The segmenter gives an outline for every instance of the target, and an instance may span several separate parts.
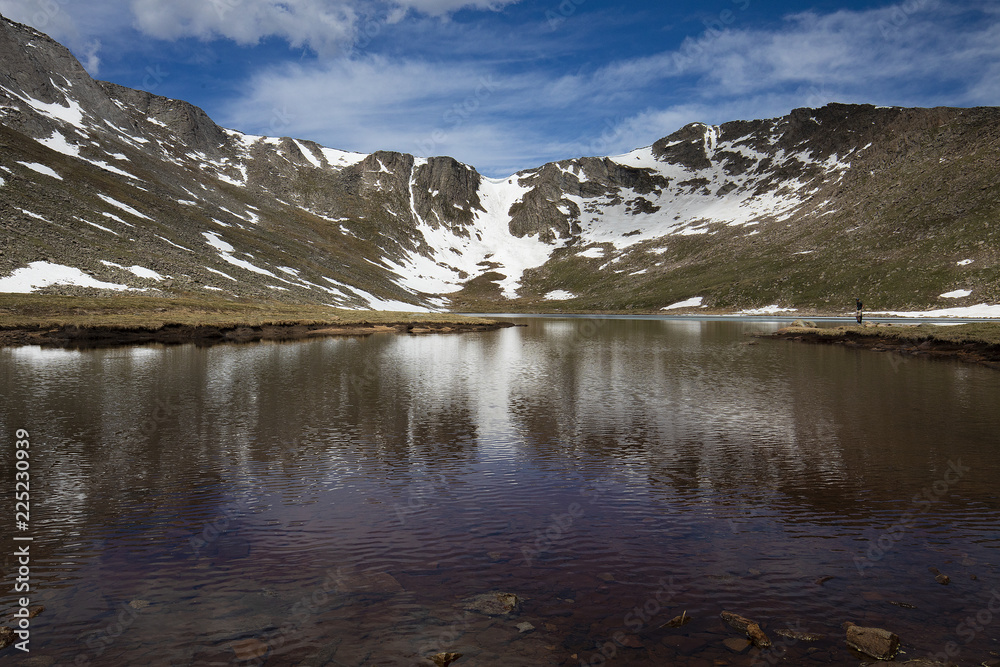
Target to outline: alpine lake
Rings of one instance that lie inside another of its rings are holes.
[[[30,543],[30,605],[45,608],[30,621],[30,653],[9,646],[0,659],[10,665],[271,665],[404,666],[453,664],[457,667],[649,665],[855,665],[872,660],[846,644],[844,622],[888,630],[901,638],[896,662],[933,657],[960,665],[994,664],[1000,654],[1000,374],[989,368],[839,347],[754,338],[783,326],[773,319],[506,318],[527,326],[477,333],[326,338],[287,343],[150,346],[73,350],[16,347],[0,349],[3,531],[33,539],[3,542],[0,625],[19,608],[17,548]],[[14,524],[15,434],[20,428],[30,437],[30,527],[20,534]],[[772,646],[756,646],[721,618],[726,611],[757,622]]]

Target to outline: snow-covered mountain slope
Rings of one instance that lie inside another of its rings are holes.
[[[997,248],[1000,192],[997,185],[998,109],[909,109],[840,105],[798,110],[783,118],[685,127],[668,137],[625,155],[564,160],[500,179],[486,179],[473,168],[446,157],[419,158],[394,152],[348,153],[299,139],[250,136],[220,127],[193,105],[91,79],[67,50],[36,30],[0,19],[0,291],[86,292],[129,289],[154,294],[206,293],[389,309],[660,309],[681,303],[720,308],[839,307],[858,294],[886,309],[925,308],[1000,301]]]

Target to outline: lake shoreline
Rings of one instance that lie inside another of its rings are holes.
[[[492,330],[515,325],[493,318],[479,318],[439,312],[422,313],[344,309],[321,305],[246,300],[236,301],[197,296],[171,299],[130,295],[110,297],[71,297],[29,294],[0,294],[0,347],[34,345],[53,347],[106,347],[149,343],[210,345],[220,343],[246,343],[262,341],[288,341],[327,336],[365,336],[377,333],[455,333]]]
[[[820,328],[808,326],[796,326],[784,327],[773,333],[757,335],[762,338],[812,343],[837,345],[883,352],[887,351],[915,357],[949,359],[986,366],[1000,370],[1000,325],[992,324],[954,327],[926,325],[920,326],[905,325],[901,326],[868,324],[863,326],[843,326],[832,328]]]
[[[54,328],[20,327],[0,329],[0,347],[12,347],[29,345],[64,348],[93,348],[155,343],[176,345],[190,343],[202,346],[224,343],[250,343],[264,341],[291,341],[322,337],[349,336],[367,336],[379,333],[394,333],[415,335],[491,331],[516,325],[509,322],[473,322],[465,323],[453,320],[440,321],[421,321],[338,323],[283,323],[279,324],[222,326],[170,324],[148,329],[129,329],[107,326],[87,326],[67,325]]]

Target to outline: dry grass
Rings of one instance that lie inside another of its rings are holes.
[[[156,330],[171,324],[218,327],[328,324],[342,326],[362,324],[387,324],[413,322],[454,323],[474,324],[493,322],[489,319],[465,317],[446,313],[414,313],[379,311],[355,311],[310,304],[300,305],[269,301],[237,301],[196,297],[163,299],[156,297],[133,296],[87,297],[1,293],[0,298],[0,329],[76,326],[82,328],[109,328],[127,330]]]

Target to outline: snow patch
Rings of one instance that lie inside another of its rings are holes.
[[[316,168],[321,168],[322,164],[315,156],[310,148],[304,145],[299,140],[293,140],[295,144],[306,159]]]
[[[572,299],[576,298],[576,295],[570,292],[563,290],[553,290],[544,295],[544,299],[552,301],[559,301]]]
[[[236,249],[231,245],[224,241],[216,234],[212,232],[203,232],[202,234],[206,239],[207,243],[217,250],[223,253],[231,253]]]
[[[761,307],[763,308],[749,309],[739,311],[739,314],[750,315],[762,315],[773,314],[783,312],[794,312],[798,309],[785,307],[781,307],[777,304]]]
[[[55,130],[49,138],[37,140],[50,149],[71,157],[79,157],[80,149],[78,146],[69,143],[63,135]]]
[[[188,252],[193,252],[192,250],[185,247],[177,244],[164,237],[157,235],[157,239],[158,238],[175,247]]]
[[[115,235],[119,235],[118,233],[108,228],[96,223],[91,222],[87,220],[77,217],[77,219],[87,224],[104,231],[111,233]]]
[[[208,271],[222,276],[232,281],[237,282],[237,279],[223,272],[213,269],[209,267],[203,267]]]
[[[83,110],[77,102],[68,97],[66,100],[68,106],[64,106],[54,103],[45,103],[28,96],[23,96],[12,93],[37,111],[57,119],[81,129],[85,129],[83,122]]]
[[[953,299],[954,298],[963,298],[972,294],[971,290],[964,290],[960,289],[945,293],[939,295],[940,297]]]
[[[60,180],[64,180],[62,176],[61,176],[50,167],[37,163],[20,162],[16,163],[19,164],[41,174],[49,176]]]
[[[605,249],[601,247],[592,247],[578,254],[579,257],[593,258],[597,259],[604,258],[605,254]]]
[[[20,211],[28,216],[45,222],[49,222],[47,219],[40,215],[32,212],[28,210],[19,208]]]
[[[872,314],[902,317],[927,318],[947,317],[966,318],[1000,318],[1000,305],[989,305],[984,303],[971,306],[957,307],[924,311],[885,311],[873,312]]]
[[[958,267],[959,266],[965,266],[971,264],[974,260],[969,259],[965,259],[957,262]]]
[[[702,307],[703,297],[693,297],[686,300],[678,302],[662,308],[662,310],[669,310],[694,307]]]
[[[210,232],[203,232],[202,234],[205,238],[207,243],[219,251],[219,257],[225,261],[236,266],[243,268],[252,272],[264,275],[280,280],[283,280],[269,271],[244,260],[234,257],[231,253],[235,250],[233,246],[221,239],[216,233]]]
[[[135,227],[132,224],[125,221],[119,217],[111,213],[107,212],[101,212],[101,215],[105,216],[129,227]]]
[[[15,270],[11,275],[5,278],[0,278],[0,292],[19,293],[30,293],[42,288],[54,285],[69,285],[119,291],[130,290],[128,286],[99,281],[76,268],[43,261],[32,262],[26,267]]]
[[[120,209],[137,217],[149,220],[153,219],[142,213],[130,206],[103,194],[98,193],[97,196],[106,202]]]
[[[137,276],[137,277],[162,281],[167,278],[154,271],[138,265],[133,265],[128,267],[112,262],[101,259],[101,263],[130,272]]]

